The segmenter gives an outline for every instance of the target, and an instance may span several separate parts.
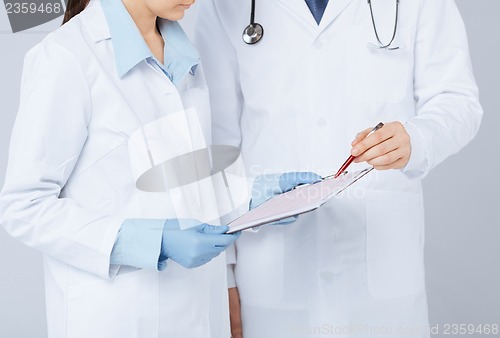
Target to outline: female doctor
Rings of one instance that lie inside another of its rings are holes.
[[[93,0],[69,0],[64,25],[31,50],[25,60],[20,108],[12,136],[7,174],[0,202],[1,225],[14,237],[44,253],[48,329],[50,338],[76,338],[229,337],[225,257],[219,256],[239,235],[225,235],[228,226],[213,226],[205,223],[213,219],[213,210],[201,211],[213,198],[204,186],[192,184],[200,194],[195,196],[168,185],[191,167],[181,167],[156,175],[161,163],[206,147],[210,137],[210,122],[207,91],[198,55],[177,22],[194,1],[189,0]]]
[[[236,243],[236,255],[230,263],[234,267],[235,281],[230,291],[234,337],[254,338],[329,337],[429,337],[423,258],[424,226],[421,180],[434,167],[466,145],[478,131],[482,113],[470,62],[465,29],[454,0],[371,0],[287,0],[257,1],[254,13],[250,14],[251,0],[206,0],[201,5],[196,40],[204,63],[212,101],[214,142],[239,146],[248,171],[256,175],[287,171],[312,171],[324,175],[334,174],[349,155],[358,156],[350,171],[372,165],[377,169],[336,199],[312,213],[301,216],[295,223],[262,227],[258,232],[245,232]],[[365,139],[368,131],[379,122],[385,122],[384,127]]]

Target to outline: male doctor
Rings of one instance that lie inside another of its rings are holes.
[[[197,30],[197,39],[211,92],[215,144],[230,144],[241,147],[248,172],[256,175],[294,171],[313,171],[323,176],[334,173],[350,154],[358,157],[349,171],[373,165],[377,169],[335,200],[289,224],[268,225],[255,232],[245,232],[237,242],[235,258],[230,265],[236,279],[229,291],[232,305],[233,337],[258,338],[321,337],[429,337],[423,258],[424,222],[421,179],[446,158],[462,149],[477,133],[482,114],[470,61],[465,29],[454,0],[372,0],[372,4],[364,0],[258,0],[254,20],[263,25],[264,35],[257,44],[246,44],[241,33],[250,21],[250,0],[207,0],[202,2]],[[384,127],[366,138],[369,130],[379,122],[385,122]]]

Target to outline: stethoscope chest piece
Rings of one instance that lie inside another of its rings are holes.
[[[262,38],[264,33],[263,26],[258,23],[250,23],[244,30],[242,36],[243,40],[246,44],[250,44],[250,45],[258,43]]]
[[[251,5],[251,9],[250,22],[248,26],[244,30],[242,36],[243,41],[247,44],[252,45],[256,44],[262,39],[264,32],[263,26],[260,24],[255,22],[255,4],[256,0],[252,0]]]

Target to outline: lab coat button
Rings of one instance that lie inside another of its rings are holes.
[[[320,40],[316,42],[314,46],[315,48],[319,50],[319,49],[323,49],[326,44],[323,40]]]
[[[324,127],[329,123],[325,120],[327,119],[321,118],[316,121],[318,122],[316,122],[319,127]]]
[[[207,328],[209,325],[209,323],[207,319],[203,318],[200,323],[203,328]]]
[[[320,274],[321,279],[326,282],[331,282],[333,280],[334,274],[330,271],[322,271]]]

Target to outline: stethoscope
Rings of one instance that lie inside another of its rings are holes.
[[[255,4],[256,0],[251,0],[251,10],[250,23],[244,30],[242,35],[243,41],[247,44],[252,45],[258,43],[262,38],[264,34],[264,30],[262,25],[255,22]],[[381,42],[376,25],[371,0],[367,0],[369,6],[374,32],[379,45],[371,44],[370,42],[370,47],[379,49],[396,50],[400,48],[400,46],[392,47],[392,43],[393,43],[397,33],[399,10],[399,4],[400,0],[396,0],[396,10],[394,28],[392,37],[389,43],[385,44]]]
[[[370,10],[371,17],[374,30],[376,38],[379,44],[380,45],[370,44],[371,47],[379,49],[396,50],[400,48],[399,46],[393,47],[391,47],[392,43],[393,43],[397,33],[399,8],[399,4],[400,0],[396,0],[396,9],[395,20],[392,38],[391,38],[390,42],[386,44],[382,43],[379,37],[375,22],[374,15],[371,2],[373,0],[367,0]]]
[[[252,45],[257,43],[262,39],[264,32],[262,25],[258,23],[255,23],[255,0],[252,0],[251,5],[251,9],[250,24],[244,29],[242,37],[244,42],[247,44]]]

